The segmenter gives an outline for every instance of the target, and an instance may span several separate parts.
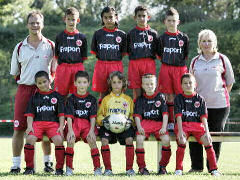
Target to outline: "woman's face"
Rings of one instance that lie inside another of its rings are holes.
[[[201,49],[203,54],[210,53],[214,53],[215,43],[213,38],[207,34],[205,35],[203,35],[200,42],[200,49]]]

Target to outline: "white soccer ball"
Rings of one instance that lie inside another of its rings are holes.
[[[108,119],[110,127],[110,131],[114,133],[122,133],[125,129],[126,124],[127,120],[125,116],[122,114],[113,114],[111,115],[110,115],[109,119]]]

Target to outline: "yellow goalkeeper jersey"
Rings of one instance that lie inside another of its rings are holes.
[[[133,120],[133,105],[134,105],[132,100],[131,97],[127,96],[126,94],[122,93],[118,96],[112,92],[110,94],[104,97],[102,101],[99,109],[97,115],[97,121],[98,125],[102,126],[102,121],[105,117],[110,115],[113,114],[122,114],[126,116],[126,118],[131,118],[129,119]]]

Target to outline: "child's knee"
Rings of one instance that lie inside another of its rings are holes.
[[[126,144],[130,145],[133,144],[133,138],[131,137],[129,137],[125,139]]]
[[[57,135],[53,137],[52,136],[52,140],[56,147],[57,146],[62,146],[63,144],[63,140],[61,136]]]
[[[101,139],[102,145],[103,146],[105,146],[109,144],[109,140],[105,138],[103,138]]]
[[[136,143],[139,145],[143,145],[145,137],[140,135],[137,135],[136,139]]]
[[[168,135],[163,135],[161,138],[162,144],[165,145],[170,145],[170,139]]]
[[[29,144],[34,145],[37,140],[37,137],[36,137],[32,135],[28,135],[26,138],[26,144]]]

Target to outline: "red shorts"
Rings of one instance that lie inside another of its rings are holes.
[[[195,137],[198,142],[202,144],[202,141],[201,143],[200,139],[205,133],[205,129],[203,123],[195,122],[183,122],[182,125],[183,130],[186,135],[187,139],[188,139],[189,136],[192,135]],[[174,131],[177,136],[178,133],[178,127],[176,123]]]
[[[145,132],[145,136],[147,140],[148,139],[151,133],[152,134],[153,134],[157,140],[160,140],[160,136],[161,136],[159,133],[159,131],[162,127],[162,122],[151,120],[142,120],[141,123],[141,125]],[[168,135],[168,131],[167,130],[165,134]],[[136,132],[137,135],[140,135],[138,134],[140,133]]]
[[[70,93],[72,93],[76,92],[76,88],[74,85],[75,74],[79,71],[84,71],[84,67],[83,63],[80,63],[72,64],[63,63],[57,66],[57,67],[55,79],[54,84],[54,90],[61,94],[62,95],[67,95]]]
[[[15,98],[15,103],[14,120],[14,130],[23,130],[25,131],[27,127],[27,117],[24,116],[24,114],[27,108],[28,103],[32,95],[36,92],[37,88],[35,85],[20,85],[22,84],[18,85],[18,86]]]
[[[91,126],[90,121],[89,121],[85,119],[75,118],[72,124],[74,133],[76,138],[76,141],[75,142],[82,140],[81,139],[86,143],[87,143],[87,140],[86,139],[89,132]],[[64,135],[66,139],[68,131],[68,126],[65,126]],[[95,127],[95,135],[97,135],[97,130]]]
[[[108,90],[108,85],[107,80],[109,76],[110,73],[114,71],[118,71],[123,72],[123,66],[122,61],[104,61],[98,60],[95,65],[94,70],[92,81],[92,90],[98,92],[107,92]]]
[[[60,132],[59,134],[57,131],[59,127],[59,123],[58,122],[42,121],[34,121],[33,123],[33,127],[34,133],[32,132],[29,133],[29,135],[32,135],[37,137],[39,142],[40,141],[41,141],[43,137],[43,135],[45,135],[50,139],[55,136],[58,135],[60,136]]]
[[[181,83],[181,79],[182,75],[188,72],[187,67],[188,66],[175,66],[164,64],[162,64],[160,70],[158,80],[158,91],[167,94],[178,94],[182,93]]]
[[[143,79],[141,79],[143,75],[148,73],[156,75],[156,69],[155,60],[150,58],[144,58],[142,59],[135,60],[131,60],[129,61],[128,74],[128,86],[130,89],[134,89],[141,88],[142,80]]]

